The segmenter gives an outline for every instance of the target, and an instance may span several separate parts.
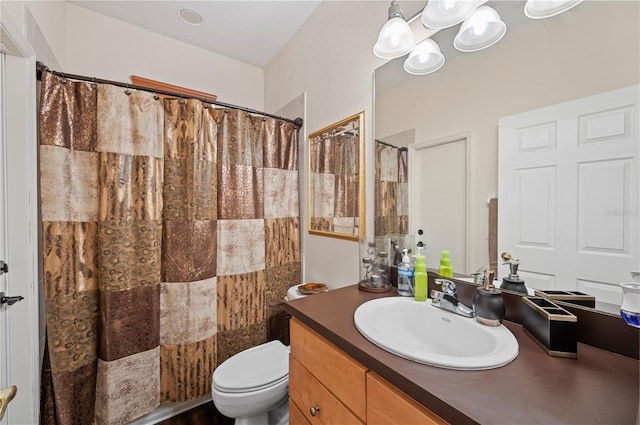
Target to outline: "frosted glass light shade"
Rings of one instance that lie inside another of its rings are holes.
[[[478,0],[429,0],[422,13],[422,22],[425,27],[435,29],[441,29],[450,27],[462,22],[474,12],[478,5]]]
[[[460,29],[454,40],[454,47],[458,50],[464,52],[473,52],[487,48],[498,42],[506,33],[506,25],[501,19],[498,13],[492,8],[488,6],[481,6],[462,24]]]
[[[527,17],[531,19],[542,19],[557,15],[566,11],[574,7],[584,0],[527,0],[524,8],[524,12]]]
[[[436,42],[431,39],[425,39],[416,46],[405,61],[404,66],[405,71],[413,75],[424,75],[432,73],[440,69],[445,64],[445,58],[442,54],[439,47]]]
[[[380,31],[377,42],[374,46],[374,54],[379,57],[385,59],[392,59],[403,56],[411,51],[415,47],[416,43],[411,29],[406,21],[400,17],[394,17],[387,21]]]

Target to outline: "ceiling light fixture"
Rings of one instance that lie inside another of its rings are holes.
[[[558,15],[576,6],[584,0],[527,0],[524,8],[524,12],[527,17],[531,19],[542,19]]]
[[[478,6],[478,0],[430,0],[425,7],[422,16],[422,22],[425,27],[435,29],[443,29],[453,26],[462,22],[474,12]]]
[[[497,11],[489,6],[480,6],[471,16],[464,21],[454,39],[454,47],[461,52],[475,52],[489,47],[497,43],[506,33],[507,26],[501,19]]]
[[[412,31],[408,24],[404,19],[402,11],[396,0],[393,0],[388,10],[388,20],[381,29],[379,33],[378,39],[374,47],[374,54],[379,57],[385,59],[392,59],[403,56],[413,50],[416,44]]]
[[[410,53],[404,62],[404,71],[414,75],[423,75],[432,73],[444,66],[445,58],[436,42],[429,37],[443,29],[454,26],[463,22],[453,41],[454,48],[462,52],[475,52],[492,46],[502,39],[506,33],[507,27],[495,9],[484,4],[489,0],[429,0],[422,13],[408,20],[413,26],[416,19],[421,18],[422,25],[429,30],[427,35],[415,32],[420,35],[417,45],[411,26],[404,19],[401,9],[396,0],[392,0],[388,13],[388,20],[381,30],[374,48],[375,55],[384,59],[394,59]],[[574,7],[584,0],[527,0],[524,9],[525,15],[532,19],[541,19],[557,15]]]
[[[413,75],[424,75],[432,73],[440,69],[445,64],[445,58],[436,42],[429,38],[427,38],[418,44],[413,50],[405,61],[404,66],[405,71]]]
[[[190,25],[195,25],[193,26],[201,25],[204,21],[201,15],[196,11],[192,9],[188,8],[183,8],[178,11],[178,15],[184,22]]]

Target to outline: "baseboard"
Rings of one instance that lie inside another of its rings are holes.
[[[211,394],[200,399],[183,402],[179,402],[162,405],[157,408],[152,412],[131,422],[130,425],[150,425],[155,424],[175,416],[211,401]]]

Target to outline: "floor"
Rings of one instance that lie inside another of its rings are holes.
[[[158,425],[233,425],[233,419],[227,418],[220,414],[216,409],[212,401],[209,402],[181,414],[177,416],[158,423]]]

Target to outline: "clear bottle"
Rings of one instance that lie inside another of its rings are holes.
[[[403,249],[403,254],[402,261],[398,265],[398,294],[402,296],[414,296],[414,269],[412,264],[408,255],[409,249]]]
[[[416,261],[414,268],[414,280],[415,284],[414,289],[414,296],[416,301],[427,301],[427,280],[426,265],[424,261],[425,257],[424,255],[417,254],[415,255]],[[418,251],[424,247],[417,247]]]

